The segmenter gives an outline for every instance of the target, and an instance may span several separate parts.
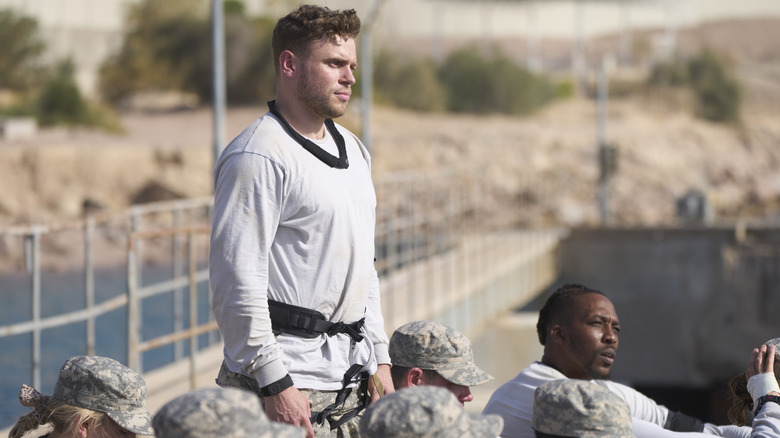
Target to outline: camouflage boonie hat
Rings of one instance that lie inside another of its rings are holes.
[[[51,397],[64,403],[104,413],[124,429],[137,434],[150,436],[154,433],[151,424],[151,415],[146,409],[146,384],[142,376],[114,359],[98,356],[76,356],[67,360],[61,369]]]
[[[392,334],[389,344],[389,352],[392,364],[409,368],[415,367],[426,370],[434,370],[447,380],[453,383],[464,386],[480,385],[494,379],[491,375],[475,365],[471,343],[468,338],[461,333],[442,324],[432,321],[413,321],[400,327]]]
[[[779,359],[780,359],[780,338],[774,338],[765,342],[765,345],[770,346],[775,346],[776,350],[775,353],[775,357]]]
[[[535,390],[535,398],[532,419],[532,429],[546,434],[569,437],[590,438],[610,437],[619,438],[634,438],[629,407],[624,401],[603,387],[590,381],[563,379],[544,383]]]
[[[404,388],[383,397],[368,407],[360,420],[359,427],[361,436],[380,438],[426,437],[431,438],[468,438],[497,437],[503,428],[503,419],[496,415],[470,414],[466,412],[452,393],[445,388],[432,386],[416,386]]]
[[[204,388],[187,393],[168,402],[154,415],[153,426],[157,438],[220,438],[224,437],[239,438],[245,437],[262,438],[301,438],[305,436],[305,430],[294,426],[269,421],[257,396],[251,392],[235,388]]]

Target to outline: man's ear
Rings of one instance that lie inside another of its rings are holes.
[[[280,55],[279,59],[280,69],[280,73],[285,76],[289,78],[293,76],[296,72],[297,67],[296,62],[296,57],[290,50],[284,50]]]
[[[561,343],[565,341],[567,335],[565,328],[561,325],[554,325],[550,330],[549,337],[548,335],[548,340],[551,340],[552,342]]]
[[[411,387],[415,386],[419,386],[424,384],[423,376],[424,374],[421,368],[414,367],[409,370],[407,374],[407,386]]]

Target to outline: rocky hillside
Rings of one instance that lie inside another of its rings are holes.
[[[638,90],[610,102],[607,137],[618,149],[618,168],[611,187],[612,208],[617,226],[674,224],[677,199],[692,189],[707,194],[718,221],[774,218],[780,207],[780,93],[780,51],[765,32],[776,33],[780,26],[759,22],[737,21],[680,33],[681,45],[687,47],[715,42],[732,55],[746,94],[742,127],[719,125],[696,119],[685,95]],[[504,222],[516,224],[594,224],[599,222],[596,194],[598,173],[595,104],[584,97],[556,102],[532,117],[520,118],[500,116],[480,117],[445,114],[420,114],[379,107],[374,114],[375,177],[402,170],[437,171],[447,169],[479,172],[485,183],[485,196],[492,210],[506,214]],[[120,135],[78,131],[48,131],[28,140],[0,141],[0,226],[75,220],[88,211],[114,211],[147,200],[210,195],[212,155],[210,110],[206,109],[165,114],[125,114],[122,120],[127,133]],[[227,132],[233,136],[266,108],[232,108],[227,117]],[[351,128],[359,128],[358,117],[354,112],[340,121]]]

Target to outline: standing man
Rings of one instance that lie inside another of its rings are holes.
[[[683,432],[703,432],[719,436],[723,432],[716,426],[668,409],[630,387],[608,380],[617,354],[621,326],[613,305],[602,292],[575,284],[568,284],[555,291],[548,299],[540,311],[537,326],[539,341],[545,347],[541,362],[534,362],[494,392],[483,411],[486,414],[498,414],[504,418],[504,429],[501,436],[505,438],[534,438],[534,432],[531,425],[535,389],[545,382],[561,379],[574,379],[591,380],[604,386],[628,403],[634,424],[634,432],[639,437],[655,437],[659,426],[669,430]]]
[[[251,390],[260,396],[269,419],[305,427],[309,436],[357,436],[357,416],[367,403],[366,387],[372,400],[393,391],[387,337],[384,332],[377,275],[373,265],[376,196],[372,185],[370,155],[357,137],[331,120],[345,114],[357,65],[355,40],[361,26],[355,10],[332,10],[321,6],[303,5],[277,22],[272,41],[277,81],[277,99],[268,103],[269,111],[252,123],[226,147],[215,166],[215,203],[209,263],[214,313],[225,343],[224,361],[216,383]]]
[[[391,374],[395,389],[418,386],[435,386],[447,388],[457,399],[462,406],[474,399],[469,387],[489,382],[493,377],[474,363],[473,352],[470,340],[459,332],[436,321],[412,321],[396,329],[390,338],[389,351],[392,363]]]

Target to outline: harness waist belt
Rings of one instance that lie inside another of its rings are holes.
[[[344,333],[351,337],[356,343],[363,340],[364,336],[361,330],[365,321],[365,317],[352,323],[339,322],[335,323],[328,321],[322,313],[315,310],[268,299],[269,311],[273,330],[276,335],[282,333],[312,339],[324,334],[334,336],[339,333]]]

